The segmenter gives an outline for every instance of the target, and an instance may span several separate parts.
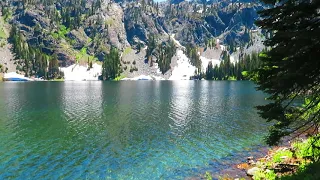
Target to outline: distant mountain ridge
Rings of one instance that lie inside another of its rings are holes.
[[[139,52],[142,47],[146,47],[150,45],[150,36],[155,37],[158,44],[164,43],[164,46],[170,40],[169,36],[173,34],[176,40],[183,46],[200,47],[206,48],[214,40],[218,39],[226,45],[234,47],[244,46],[250,42],[250,31],[257,29],[253,22],[258,18],[257,11],[263,7],[258,3],[251,3],[254,1],[239,1],[235,2],[231,0],[218,1],[209,1],[205,3],[202,1],[188,1],[174,0],[169,3],[167,2],[157,3],[151,0],[141,0],[137,1],[123,0],[114,1],[108,0],[84,0],[80,1],[70,0],[52,0],[48,1],[36,0],[25,1],[15,0],[9,0],[1,2],[3,15],[9,16],[7,23],[15,26],[22,35],[24,40],[32,49],[32,51],[38,51],[42,54],[57,58],[59,66],[65,67],[77,63],[86,63],[94,59],[102,61],[111,48],[116,48],[123,53],[123,58],[132,51]],[[159,61],[159,46],[156,46],[149,54],[147,53],[144,60],[151,66]],[[123,72],[128,74],[134,68],[133,61],[140,61],[142,57],[138,57],[133,56],[130,60],[131,68],[122,69]],[[20,65],[20,71],[25,71],[23,62],[18,61]],[[30,72],[30,74],[37,74],[37,72]],[[122,66],[126,65],[121,61]],[[19,60],[24,57],[18,57]]]

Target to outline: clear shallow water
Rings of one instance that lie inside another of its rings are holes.
[[[212,170],[219,161],[232,161],[231,155],[252,146],[260,144],[266,132],[266,124],[256,113],[254,106],[264,103],[264,95],[260,92],[255,91],[253,82],[245,82],[171,81],[152,82],[139,81],[137,82],[42,82],[18,83],[0,83],[0,179],[12,178],[17,179],[153,179],[183,179],[187,177],[197,176],[207,170]]]

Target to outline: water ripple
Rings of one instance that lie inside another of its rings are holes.
[[[183,179],[190,176],[195,176],[210,169],[219,170],[221,165],[219,160],[232,161],[232,154],[252,145],[260,143],[266,124],[257,116],[253,106],[262,103],[265,95],[254,90],[253,85],[249,82],[195,82],[191,81],[177,82],[165,82],[113,82],[27,83],[0,83],[0,179],[152,179]]]

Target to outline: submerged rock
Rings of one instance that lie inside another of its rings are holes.
[[[249,161],[255,159],[251,156],[246,158],[248,159],[247,160]]]

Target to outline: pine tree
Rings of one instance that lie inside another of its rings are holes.
[[[213,65],[211,61],[210,61],[206,70],[206,79],[209,80],[213,80],[214,74]]]
[[[267,46],[271,47],[270,51],[262,55],[264,63],[264,67],[256,71],[256,81],[259,86],[258,90],[262,90],[270,95],[268,99],[272,101],[268,104],[257,107],[261,116],[269,121],[276,121],[271,128],[267,141],[268,144],[275,144],[279,142],[281,138],[296,132],[300,132],[311,127],[318,128],[320,119],[320,63],[319,59],[320,55],[320,20],[319,22],[320,13],[319,9],[320,5],[320,1],[316,0],[304,0],[300,1],[290,0],[263,0],[263,2],[270,4],[270,8],[260,12],[261,19],[256,24],[274,35],[268,38],[265,42]],[[294,103],[296,99],[307,98],[307,103],[303,106],[296,107]]]
[[[120,55],[118,49],[117,49],[113,47],[108,54],[107,53],[104,59],[103,64],[102,76],[104,80],[107,80],[114,79],[119,75],[120,69]]]

